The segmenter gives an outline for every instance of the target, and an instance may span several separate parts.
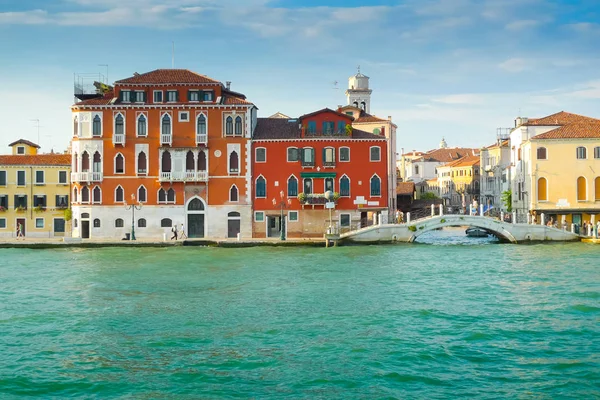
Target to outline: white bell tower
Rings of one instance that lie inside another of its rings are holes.
[[[372,91],[369,87],[369,78],[360,72],[360,67],[359,65],[357,74],[350,77],[348,88],[345,93],[347,97],[347,101],[348,105],[357,107],[363,110],[367,113],[370,113],[370,99]]]

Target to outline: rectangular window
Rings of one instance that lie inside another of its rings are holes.
[[[334,182],[333,178],[325,178],[325,191],[329,191],[334,192]]]
[[[333,148],[325,148],[323,152],[323,165],[326,166],[335,166],[335,149]]]
[[[305,148],[303,149],[302,150],[302,165],[305,166],[314,166],[315,162],[314,157],[314,149],[312,148]]]
[[[381,161],[380,147],[371,147],[370,150],[370,161]]]
[[[332,121],[326,121],[322,123],[323,132],[321,133],[325,134],[330,135],[334,133],[334,129],[335,123]]]
[[[59,171],[58,178],[59,176],[59,184],[67,184],[67,171]]]
[[[287,161],[290,162],[294,162],[298,161],[299,157],[299,151],[297,148],[291,147],[287,149]]]
[[[56,204],[55,206],[58,208],[67,208],[68,206],[69,201],[68,200],[68,195],[56,195],[56,196],[55,200]]]
[[[25,148],[21,146],[17,147],[17,154],[21,154],[19,155],[25,154]]]
[[[44,171],[36,171],[36,176],[35,174],[36,179],[35,181],[36,185],[43,185],[44,183]]]
[[[308,124],[307,129],[307,133],[312,134],[316,134],[316,121],[309,121]]]
[[[0,171],[0,186],[6,186],[7,184],[7,172],[5,171]]]
[[[266,148],[257,148],[256,151],[256,162],[266,162]]]
[[[15,201],[14,208],[16,209],[20,208],[23,209],[27,209],[27,195],[15,195],[14,198],[14,203]]]
[[[129,90],[122,90],[121,92],[121,96],[122,102],[127,103],[131,102],[131,91]]]
[[[37,229],[43,229],[44,227],[44,218],[36,218],[35,221],[35,225]]]
[[[179,112],[179,121],[182,122],[188,122],[189,120],[189,112],[185,111],[183,112]]]
[[[192,102],[196,102],[200,101],[200,92],[197,90],[192,90],[188,91],[188,100]]]
[[[141,103],[145,101],[145,93],[142,91],[136,91],[135,94],[135,102]]]
[[[25,186],[26,184],[26,178],[25,171],[17,171],[17,186]]]
[[[177,97],[178,92],[173,90],[169,90],[168,92],[167,90],[167,102],[177,102]]]
[[[0,208],[1,208],[5,210],[8,208],[8,195],[0,195]]]
[[[255,222],[264,222],[264,212],[260,211],[256,211],[254,215],[254,218]]]
[[[337,133],[340,134],[345,134],[346,132],[346,123],[343,121],[338,121],[337,129]]]
[[[343,227],[350,227],[351,214],[340,214],[340,226]]]
[[[595,147],[594,150],[594,158],[596,159],[600,159],[600,145],[599,147]]]
[[[346,147],[342,147],[339,151],[339,157],[341,162],[349,162],[350,160],[350,148]]]
[[[288,217],[290,222],[297,222],[298,220],[298,211],[289,211]]]
[[[163,92],[161,91],[154,91],[153,93],[154,99],[154,103],[162,103],[163,101]]]
[[[4,218],[0,218],[0,229],[5,229],[6,227],[6,219]]]
[[[212,101],[213,99],[213,92],[211,91],[204,91],[203,94],[203,98],[205,102],[208,101]]]

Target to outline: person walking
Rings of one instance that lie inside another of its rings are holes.
[[[23,224],[19,223],[17,225],[17,241],[19,238],[23,238],[24,241],[25,239],[25,238],[22,225]]]
[[[180,238],[183,239],[188,239],[188,238],[185,232],[184,224],[182,222],[180,229]]]
[[[172,228],[173,237],[172,235],[171,240],[176,239],[174,240],[178,240],[178,236],[177,225],[174,225]]]

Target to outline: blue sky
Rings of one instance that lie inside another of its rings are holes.
[[[106,72],[99,64],[109,64],[109,81],[158,68],[171,67],[171,45],[175,42],[175,67],[187,68],[222,81],[232,81],[232,89],[245,93],[260,109],[259,116],[268,116],[278,111],[295,116],[328,106],[344,104],[348,77],[361,65],[361,71],[372,78],[372,113],[384,118],[390,115],[398,126],[398,148],[424,150],[435,148],[443,136],[450,145],[476,147],[493,143],[497,127],[511,127],[516,116],[543,116],[563,110],[600,118],[600,6],[596,0],[569,1],[523,0],[328,0],[26,0],[19,2],[0,0],[0,78],[2,83],[0,141],[4,153],[9,142],[21,137],[37,141],[34,119],[39,119],[42,150],[65,150],[70,138],[70,112],[74,72]]]

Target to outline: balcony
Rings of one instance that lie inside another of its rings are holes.
[[[172,135],[170,134],[161,134],[161,145],[166,145],[171,146],[172,144]]]
[[[302,166],[305,167],[314,167],[315,165],[315,161],[313,160],[302,160],[301,163]]]
[[[101,182],[103,179],[103,173],[101,172],[75,172],[71,173],[71,181],[74,182]]]
[[[206,145],[207,143],[207,138],[208,140],[207,134],[197,134],[196,137],[196,144],[199,145]]]
[[[164,182],[208,182],[208,171],[178,171],[176,172],[161,172],[159,177],[159,181]]]
[[[334,161],[324,161],[323,164],[324,167],[334,167],[336,166],[336,162]]]
[[[113,137],[113,144],[116,145],[125,145],[125,135],[123,134],[114,134]]]

